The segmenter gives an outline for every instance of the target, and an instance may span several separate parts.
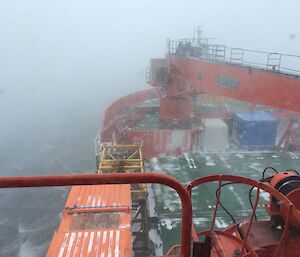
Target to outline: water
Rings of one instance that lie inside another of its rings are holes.
[[[8,96],[1,98],[0,105],[1,109],[0,146],[0,175],[37,175],[91,172],[95,171],[94,139],[101,122],[101,118],[106,106],[100,104],[91,97],[89,102],[83,101],[69,105],[69,111],[66,107],[71,102],[63,102],[61,96],[58,103],[52,102],[48,99],[46,104],[40,106],[35,102],[28,103],[20,96],[16,96],[19,104],[14,103],[14,98]],[[7,189],[0,190],[0,224],[1,228],[0,239],[0,256],[11,257],[36,257],[45,256],[54,231],[59,226],[60,215],[70,188],[62,188],[24,189]],[[10,108],[15,104],[16,108]]]

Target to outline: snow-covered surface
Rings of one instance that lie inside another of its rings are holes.
[[[181,156],[177,157],[164,157],[152,158],[146,166],[151,170],[164,171],[180,180],[185,184],[199,177],[211,174],[232,174],[249,177],[256,180],[261,179],[262,173],[266,167],[271,166],[280,171],[291,169],[298,169],[300,153],[289,153],[259,152],[254,152],[208,154],[192,153],[185,153]],[[170,246],[179,241],[180,228],[181,224],[181,202],[175,191],[164,186],[154,185],[154,196],[156,204],[156,209],[160,219],[160,223],[162,230],[162,239],[165,243],[164,251]],[[213,212],[216,206],[215,195],[217,183],[206,184],[194,189],[192,194],[193,202],[193,221],[196,227],[197,231],[209,228]],[[245,219],[250,216],[252,212],[248,198],[249,186],[238,185],[236,184],[223,187],[221,197],[222,202],[237,220]],[[219,205],[215,227],[219,229],[223,229],[233,223],[225,212]],[[260,199],[257,211],[258,217],[263,218],[267,217],[264,206],[269,200],[269,194],[260,189]],[[256,192],[255,189],[252,194],[253,201],[255,200]]]

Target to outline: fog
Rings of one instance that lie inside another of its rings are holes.
[[[1,175],[19,175],[65,173],[95,170],[94,138],[101,125],[103,114],[108,105],[121,96],[146,88],[145,73],[150,57],[163,57],[167,38],[175,39],[191,37],[196,26],[202,25],[205,36],[215,38],[212,42],[224,44],[229,46],[294,54],[300,54],[299,7],[298,1],[277,0],[233,1],[179,1],[89,1],[67,0],[63,1],[13,0],[0,0],[0,151]],[[1,204],[6,211],[1,213],[1,226],[0,245],[5,247],[0,249],[0,256],[44,256],[53,232],[59,222],[59,211],[64,203],[67,190],[22,190],[20,194],[10,190],[2,193]]]

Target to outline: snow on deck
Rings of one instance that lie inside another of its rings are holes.
[[[178,157],[162,157],[150,159],[146,166],[148,170],[157,171],[164,171],[168,174],[175,177],[186,184],[191,181],[199,177],[218,173],[238,175],[248,177],[256,180],[260,179],[265,168],[270,166],[275,168],[279,171],[290,169],[299,170],[299,161],[300,153],[290,152],[281,153],[267,152],[245,152],[241,153],[208,154],[192,153],[186,153]],[[159,214],[163,242],[167,242],[164,246],[164,253],[171,246],[179,241],[180,235],[181,213],[181,202],[175,191],[169,188],[158,185],[153,185],[157,211]],[[206,184],[194,189],[192,194],[193,202],[193,220],[197,231],[206,229],[210,226],[210,222],[215,206],[215,195],[217,183]],[[249,204],[248,195],[250,187],[243,185],[230,185],[223,187],[221,198],[222,202],[237,220],[245,219],[250,215],[252,211]],[[223,229],[232,223],[226,212],[219,207],[217,218],[215,225],[216,229]],[[260,191],[260,200],[257,212],[258,217],[263,219],[268,217],[262,204],[268,202],[269,197],[267,193]],[[253,190],[253,202],[257,191]]]

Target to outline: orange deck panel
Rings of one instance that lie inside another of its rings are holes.
[[[105,257],[131,257],[131,231],[128,229],[112,229],[110,230],[94,230],[84,231],[80,230],[71,232],[61,232],[59,231],[55,233],[53,240],[48,252],[48,257],[52,256],[63,257]]]
[[[48,251],[47,257],[103,257],[130,257],[131,255],[131,192],[130,185],[100,185],[96,186],[73,186],[64,208],[62,219],[59,228],[55,233]]]

